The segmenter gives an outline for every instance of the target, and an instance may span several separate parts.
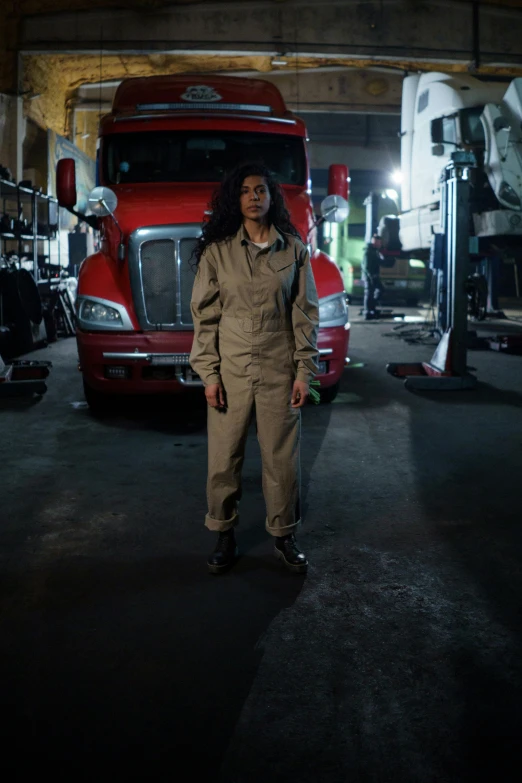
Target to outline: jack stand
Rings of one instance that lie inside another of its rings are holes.
[[[395,377],[405,378],[405,385],[406,389],[429,390],[450,390],[475,388],[477,381],[476,377],[466,372],[461,375],[453,374],[452,369],[452,361],[453,331],[450,327],[443,335],[432,357],[430,362],[403,364],[391,363],[387,365],[387,371]]]
[[[410,390],[451,390],[476,388],[477,379],[467,371],[467,300],[466,285],[469,263],[469,170],[476,165],[474,154],[464,151],[457,151],[451,154],[452,159],[445,170],[445,178],[441,190],[441,232],[446,235],[448,273],[447,288],[447,327],[430,361],[411,364],[389,363],[386,369],[391,375],[405,379],[405,387]]]

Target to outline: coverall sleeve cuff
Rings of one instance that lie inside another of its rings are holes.
[[[313,373],[306,369],[301,369],[297,369],[296,380],[308,383],[313,379],[314,375]]]
[[[203,378],[205,379],[202,379],[205,386],[207,386],[218,383],[221,383],[221,378],[219,374],[217,373],[213,373]]]

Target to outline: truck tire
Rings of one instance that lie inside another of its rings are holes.
[[[333,402],[337,395],[339,391],[340,385],[339,381],[334,385],[320,390],[320,394],[321,404],[329,404]]]
[[[108,415],[112,412],[114,412],[115,404],[114,396],[105,394],[92,388],[84,379],[83,382],[83,386],[85,399],[93,416],[100,418]]]

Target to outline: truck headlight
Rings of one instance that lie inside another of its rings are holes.
[[[513,187],[507,183],[508,182],[503,181],[500,186],[498,196],[499,200],[503,201],[505,205],[511,208],[515,209],[520,210],[522,206],[519,196]]]
[[[121,315],[116,309],[109,306],[100,304],[86,299],[82,304],[80,311],[80,316],[82,320],[97,323],[111,324],[121,326],[122,322]]]
[[[348,307],[345,292],[323,298],[319,300],[319,315],[320,327],[344,326],[348,320]]]
[[[105,300],[97,297],[79,296],[76,303],[79,327],[88,330],[122,330],[120,329],[132,330],[133,327],[125,307],[117,303]]]

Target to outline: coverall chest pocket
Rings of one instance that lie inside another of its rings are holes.
[[[272,281],[274,288],[278,288],[282,291],[284,300],[288,302],[292,301],[292,293],[296,279],[296,261],[294,257],[290,257],[285,254],[281,254],[280,256],[276,255],[269,260],[269,265],[274,273]]]

